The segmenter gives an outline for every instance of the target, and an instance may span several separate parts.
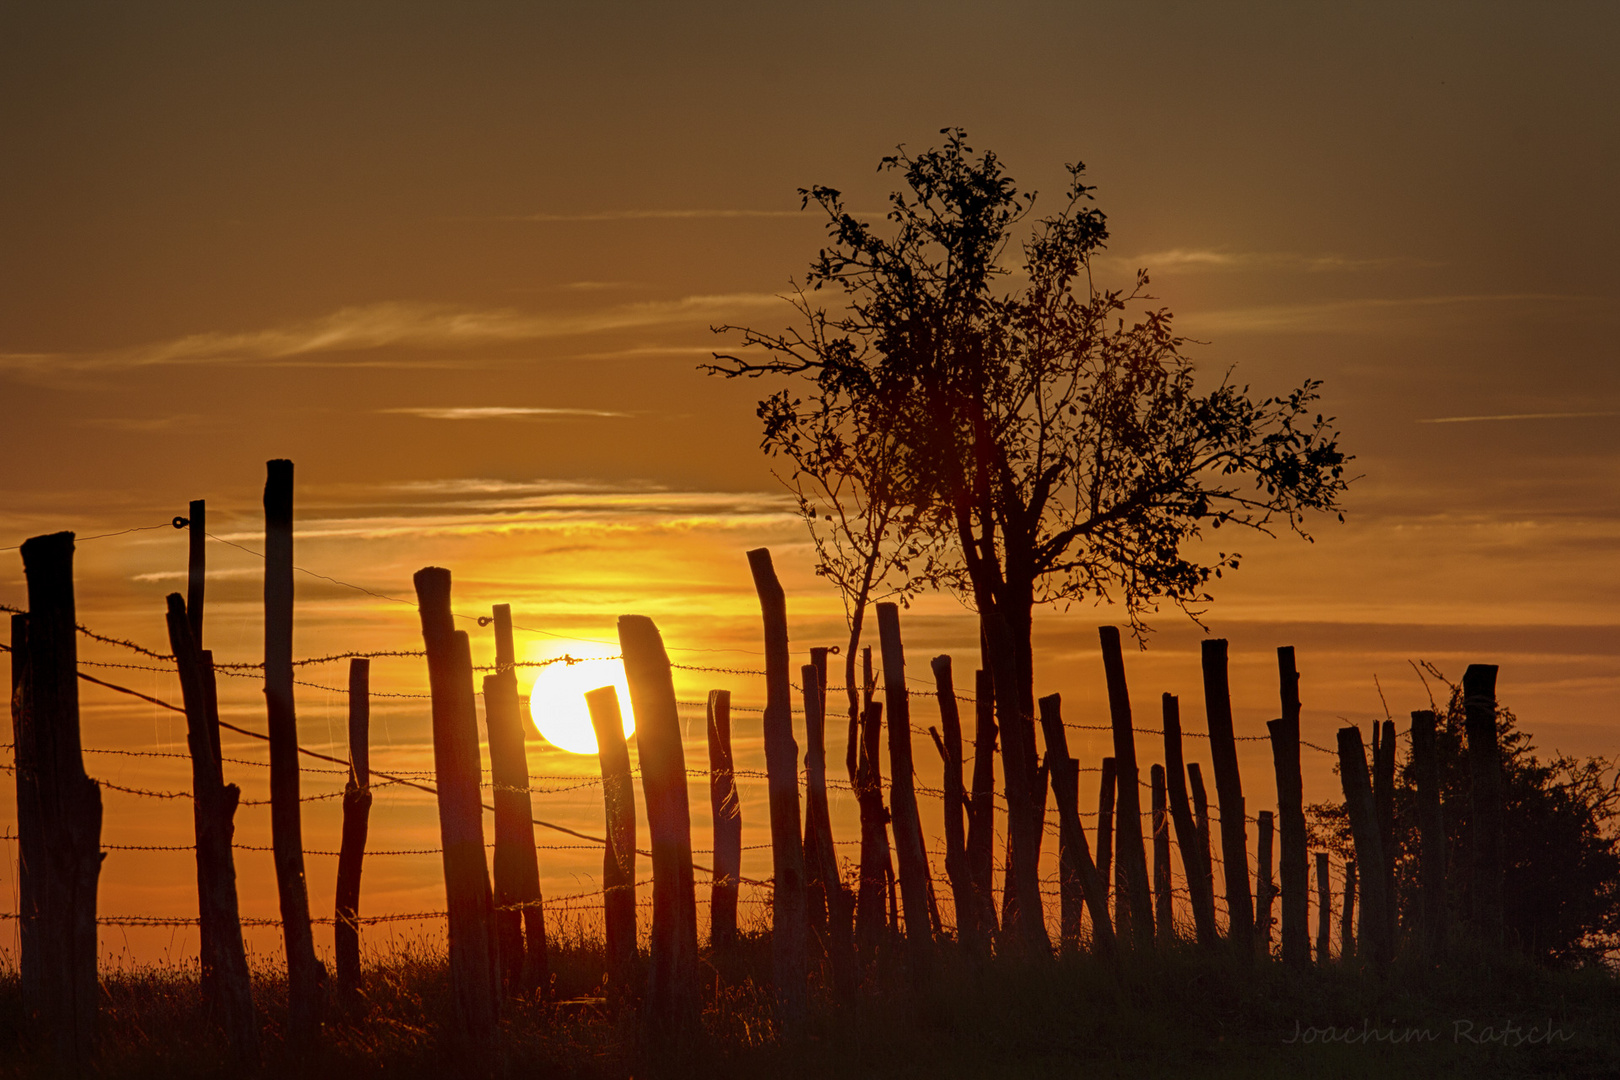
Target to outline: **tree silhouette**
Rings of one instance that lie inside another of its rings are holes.
[[[1257,400],[1227,379],[1202,392],[1167,310],[1145,308],[1148,277],[1140,272],[1131,291],[1099,289],[1092,284],[1091,259],[1107,238],[1106,220],[1076,163],[1060,213],[1033,221],[1015,266],[1008,265],[1014,230],[1029,218],[1035,194],[1021,192],[992,152],[975,157],[962,130],[944,129],[945,146],[912,156],[902,149],[879,165],[903,178],[880,230],[845,209],[839,190],[821,186],[800,190],[828,216],[829,245],[817,256],[795,301],[800,324],[780,333],[724,325],[716,330],[742,337],[736,353],[717,353],[708,371],[728,376],[790,375],[796,383],[760,402],[765,448],[803,469],[828,447],[883,444],[883,474],[856,478],[871,491],[874,480],[917,540],[892,565],[910,580],[897,587],[944,586],[958,590],[980,615],[1003,737],[1012,852],[1009,880],[1020,910],[1039,912],[1031,634],[1036,603],[1118,600],[1140,638],[1146,614],[1168,601],[1196,616],[1211,578],[1239,565],[1237,552],[1189,552],[1205,528],[1239,525],[1268,533],[1280,525],[1302,534],[1308,511],[1335,511],[1348,479],[1331,419],[1312,414],[1319,384],[1310,381],[1286,396]],[[1027,944],[1045,944],[1045,928],[1034,918],[1020,923]],[[831,310],[812,301],[825,289],[841,301]]]

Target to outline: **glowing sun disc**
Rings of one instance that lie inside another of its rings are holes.
[[[530,715],[537,731],[545,740],[562,749],[577,754],[597,754],[598,745],[584,697],[585,691],[612,684],[617,692],[626,740],[633,735],[635,728],[629,693],[622,663],[615,659],[570,664],[558,663],[540,669],[530,692]]]

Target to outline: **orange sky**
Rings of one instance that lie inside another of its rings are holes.
[[[744,549],[768,543],[787,582],[797,650],[841,639],[839,603],[810,576],[807,543],[757,447],[756,385],[701,376],[716,322],[786,325],[785,291],[823,235],[794,189],[831,183],[858,209],[879,207],[888,182],[872,168],[896,144],[932,146],[942,125],[962,125],[1025,185],[1056,193],[1065,161],[1084,159],[1113,233],[1099,276],[1119,284],[1144,265],[1207,372],[1236,371],[1260,395],[1317,377],[1358,461],[1345,524],[1318,523],[1315,542],[1246,540],[1244,569],[1221,584],[1207,622],[1232,642],[1239,733],[1259,733],[1275,709],[1274,646],[1299,647],[1308,739],[1381,715],[1375,675],[1397,716],[1427,701],[1407,661],[1429,658],[1454,678],[1472,661],[1502,664],[1501,693],[1545,749],[1613,754],[1620,647],[1617,295],[1620,20],[1610,5],[1375,7],[1023,5],[829,5],[764,12],[751,5],[444,8],[399,2],[288,5],[9,5],[0,18],[0,496],[0,548],[63,527],[87,535],[164,521],[206,496],[215,533],[259,550],[264,460],[298,462],[299,565],[399,597],[423,564],[452,567],[460,611],[512,602],[519,625],[608,642],[618,613],[652,614],[670,642],[685,663],[754,667],[760,647]],[[184,567],[185,537],[155,530],[81,545],[81,621],[162,647],[162,599]],[[301,577],[296,653],[416,646],[411,609]],[[1038,689],[1062,691],[1074,721],[1104,716],[1094,627],[1115,614],[1080,606],[1037,617]],[[1190,730],[1202,727],[1195,626],[1166,612],[1148,652],[1129,658],[1138,715],[1151,723],[1161,689],[1181,693]],[[213,544],[208,643],[225,659],[258,658],[257,559]],[[103,873],[104,912],[192,911],[185,856],[114,852]],[[183,751],[180,719],[85,692],[87,746]],[[938,597],[907,618],[913,671],[945,649],[971,670],[972,621],[953,600]],[[436,907],[436,861],[373,860],[362,905],[376,912]],[[108,843],[184,842],[190,807],[109,797]],[[379,702],[377,767],[427,767],[421,702]],[[431,806],[385,790],[374,813],[373,846],[431,844]],[[133,787],[185,787],[185,763],[91,755],[91,774]],[[306,743],[341,747],[341,697],[305,688],[298,699]],[[548,892],[589,889],[594,855],[549,854]],[[268,855],[242,856],[246,912],[272,914]],[[757,678],[684,672],[683,700],[718,684],[757,704]],[[377,689],[420,692],[419,664],[378,662]],[[336,846],[335,802],[309,804],[309,846]],[[594,763],[530,745],[537,774],[591,773]],[[238,722],[263,728],[258,689],[244,680],[226,699]],[[20,560],[0,551],[0,603],[23,606]],[[547,797],[558,814],[596,823],[589,790]],[[316,912],[329,908],[334,859],[310,858]],[[176,701],[172,677],[130,670],[128,685]],[[268,812],[243,808],[242,842],[266,843]],[[1269,759],[1259,743],[1245,778],[1270,799]],[[1307,799],[1334,795],[1326,767],[1307,775]],[[127,939],[142,958],[170,939],[144,930]],[[226,771],[259,798],[264,777]]]

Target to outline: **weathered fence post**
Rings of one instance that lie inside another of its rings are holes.
[[[451,602],[451,573],[444,568],[426,567],[414,575],[430,684],[435,773],[448,913],[449,962],[455,1003],[456,1035],[482,1067],[494,1050],[499,997],[499,962],[485,849],[480,791],[481,771],[470,647],[467,632],[454,630]]]
[[[1497,666],[1476,664],[1468,666],[1462,679],[1470,786],[1470,810],[1469,847],[1471,851],[1473,919],[1477,932],[1487,945],[1501,946],[1504,935],[1503,906],[1503,828],[1504,822],[1501,757],[1496,719],[1496,688]]]
[[[18,881],[19,970],[25,1016],[32,1017],[44,999],[39,943],[42,927],[39,896],[46,875],[38,755],[28,692],[29,659],[27,614],[15,613],[11,617],[11,704],[19,846]]]
[[[337,873],[334,925],[334,947],[337,986],[344,995],[353,995],[361,985],[358,913],[360,889],[372,796],[369,786],[369,658],[351,658],[348,688],[348,741],[351,766],[342,801],[341,841]]]
[[[882,720],[882,702],[871,701],[865,704],[861,724],[861,743],[858,767],[860,780],[857,788],[862,830],[861,856],[856,919],[857,938],[863,949],[869,951],[878,945],[893,918],[886,912],[886,895],[893,875],[887,829],[888,813],[884,806],[879,766]]]
[[[890,806],[906,926],[906,938],[915,978],[926,976],[932,951],[932,938],[928,904],[929,870],[916,801],[908,691],[905,679],[905,664],[896,603],[876,604],[885,698],[889,720]]]
[[[549,968],[525,741],[525,729],[518,686],[510,604],[493,605],[492,616],[496,648],[496,673],[484,677],[483,684],[493,796],[495,834],[493,867],[495,915],[505,987],[508,994],[545,992],[549,985]]]
[[[1207,722],[1220,812],[1222,859],[1228,917],[1228,936],[1241,956],[1253,954],[1253,907],[1248,871],[1246,810],[1237,758],[1228,677],[1227,643],[1223,638],[1202,641],[1202,662]]]
[[[1364,750],[1359,728],[1349,726],[1339,729],[1337,738],[1341,778],[1353,838],[1360,881],[1362,915],[1359,935],[1363,950],[1378,968],[1386,967],[1391,958],[1393,941],[1392,927],[1387,922],[1388,907],[1383,896],[1383,856],[1378,831],[1376,813]]]
[[[185,604],[195,647],[200,651],[203,647],[203,634],[206,578],[206,500],[192,500],[189,505],[187,522],[188,530],[188,586]]]
[[[636,998],[635,971],[637,964],[636,902],[636,828],[635,797],[617,689],[610,684],[584,693],[597,744],[603,785],[606,843],[604,853],[603,894],[609,1003],[616,1007]]]
[[[315,1038],[324,1005],[325,971],[314,952],[302,842],[297,722],[294,702],[292,663],[293,604],[293,462],[279,459],[268,462],[263,501],[265,520],[264,632],[264,667],[269,741],[272,841],[288,971],[288,1040],[300,1053]]]
[[[224,784],[218,742],[217,704],[214,697],[211,655],[196,648],[186,607],[178,593],[167,596],[167,626],[180,677],[192,770],[202,985],[210,1007],[219,1018],[238,1064],[249,1064],[258,1058],[258,1031],[241,928],[232,849],[233,819],[241,794],[238,786]]]
[[[805,758],[806,800],[804,853],[813,902],[811,910],[815,926],[825,934],[824,947],[832,967],[835,986],[842,997],[854,994],[859,980],[854,948],[852,904],[841,879],[831,827],[826,784],[825,728],[827,676],[826,672],[827,648],[811,649],[812,663],[801,668],[806,719],[807,748]]]
[[[1175,939],[1171,885],[1171,857],[1165,770],[1162,765],[1153,764],[1150,769],[1153,849],[1153,885],[1155,905],[1156,937],[1162,945],[1172,943]]]
[[[1116,761],[1113,756],[1105,756],[1100,763],[1100,782],[1097,836],[1097,863],[1104,902],[1107,902],[1111,889],[1113,863],[1114,819],[1117,780]]]
[[[1151,946],[1153,941],[1153,912],[1147,863],[1141,823],[1139,777],[1135,751],[1132,715],[1125,676],[1119,632],[1114,626],[1099,627],[1110,708],[1116,767],[1116,796],[1117,816],[1115,822],[1116,891],[1115,920],[1118,933],[1141,947]]]
[[[767,548],[748,550],[747,555],[762,611],[767,675],[767,699],[763,723],[768,780],[774,874],[772,951],[774,980],[785,1026],[794,1032],[802,1025],[807,1011],[807,985],[805,869],[801,837],[798,786],[798,750],[792,729],[789,654],[785,596]]]
[[[1066,735],[1061,716],[1061,697],[1056,694],[1039,699],[1039,714],[1047,749],[1045,762],[1058,810],[1060,827],[1059,851],[1062,927],[1062,940],[1066,949],[1077,945],[1081,921],[1080,913],[1082,903],[1092,916],[1094,952],[1111,962],[1118,961],[1118,946],[1107,907],[1105,882],[1092,859],[1078,808],[1078,762],[1069,756]]]
[[[1211,899],[1212,910],[1214,905],[1214,885],[1208,801],[1206,789],[1199,764],[1193,761],[1187,764],[1188,777],[1192,795],[1192,802],[1196,823],[1199,860],[1204,872],[1206,890]]]
[[[998,931],[993,897],[994,779],[997,733],[994,717],[993,685],[988,671],[980,669],[975,671],[975,756],[972,774],[972,793],[968,808],[966,847],[968,873],[973,889],[977,932],[976,947],[986,956],[992,938]]]
[[[1165,693],[1162,700],[1165,764],[1168,800],[1187,883],[1197,939],[1206,948],[1217,940],[1213,893],[1208,887],[1207,849],[1199,843],[1197,827],[1189,801],[1186,784],[1179,702],[1174,695]]]
[[[1374,769],[1373,782],[1381,849],[1385,853],[1384,872],[1384,897],[1388,908],[1385,918],[1393,933],[1398,921],[1395,885],[1395,816],[1396,732],[1393,720],[1388,719],[1374,726]]]
[[[1261,811],[1257,814],[1258,824],[1256,907],[1256,938],[1257,954],[1263,958],[1269,958],[1271,951],[1274,900],[1276,896],[1276,887],[1274,875],[1274,814],[1270,811]]]
[[[952,890],[958,941],[965,945],[978,936],[977,911],[967,864],[964,812],[967,802],[962,773],[963,759],[960,714],[955,694],[951,658],[948,654],[932,658],[931,669],[934,674],[943,735],[935,728],[928,728],[942,760],[944,803],[945,869]]]
[[[709,692],[707,703],[707,723],[714,858],[711,889],[711,947],[718,950],[732,946],[736,941],[742,822],[732,756],[729,707],[730,691],[717,689]]]
[[[1433,961],[1442,951],[1447,933],[1446,872],[1446,840],[1441,796],[1436,736],[1437,716],[1431,709],[1411,712],[1411,749],[1416,792],[1419,834],[1419,882],[1421,895],[1422,945],[1425,955]]]
[[[37,805],[31,817],[40,833],[32,847],[37,854],[33,889],[37,922],[34,953],[39,965],[37,978],[24,980],[38,988],[37,1006],[57,1063],[71,1073],[87,1069],[96,1047],[98,1007],[96,902],[102,854],[100,847],[102,808],[100,788],[83,770],[77,675],[76,610],[73,575],[74,535],[63,532],[31,538],[21,545],[28,600],[25,711],[32,747],[20,760],[32,768]]]
[[[1329,962],[1331,955],[1330,943],[1331,937],[1331,885],[1328,852],[1317,852],[1315,856],[1318,900],[1317,963],[1325,965]]]
[[[650,1013],[655,1022],[669,1029],[689,1029],[697,1024],[701,1005],[698,994],[696,909],[689,802],[684,751],[671,666],[662,637],[651,618],[628,614],[618,619],[618,633],[637,729],[638,749],[650,836],[654,877],[654,892],[649,989]]]
[[[1357,863],[1353,860],[1347,860],[1345,867],[1345,884],[1343,895],[1340,925],[1340,954],[1342,960],[1348,961],[1354,956],[1354,944],[1353,921],[1355,912],[1357,888]]]
[[[1298,691],[1299,681],[1293,646],[1284,646],[1277,649],[1282,717],[1268,722],[1278,796],[1279,870],[1281,893],[1280,952],[1284,965],[1303,967],[1309,963],[1308,893],[1307,843],[1300,756],[1300,722],[1301,706]]]

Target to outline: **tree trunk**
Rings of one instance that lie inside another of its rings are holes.
[[[925,978],[929,971],[933,946],[928,906],[928,884],[930,876],[915,795],[909,702],[897,604],[881,603],[876,606],[879,629],[885,696],[889,718],[890,806],[906,926],[906,938],[915,978]]]
[[[1149,875],[1141,824],[1139,777],[1135,752],[1133,724],[1118,629],[1111,626],[1099,627],[1111,715],[1116,767],[1116,798],[1117,816],[1115,821],[1116,859],[1116,921],[1120,936],[1132,941],[1138,948],[1151,947],[1154,936],[1153,913]]]
[[[1206,947],[1213,945],[1217,937],[1213,893],[1208,887],[1208,867],[1201,861],[1207,858],[1206,848],[1199,843],[1197,826],[1190,805],[1186,786],[1179,701],[1175,696],[1165,693],[1162,700],[1167,790],[1170,811],[1183,864],[1198,943]]]
[[[1473,921],[1476,931],[1487,945],[1499,946],[1504,942],[1503,881],[1504,866],[1502,768],[1496,716],[1496,665],[1472,665],[1466,669],[1463,680],[1465,719],[1470,785],[1470,839],[1472,874]],[[1370,868],[1363,867],[1363,877],[1370,876]]]
[[[972,883],[978,930],[977,946],[987,955],[990,941],[998,932],[993,892],[994,821],[994,766],[998,733],[994,718],[993,682],[987,670],[975,670],[975,756],[972,774],[972,795],[968,807],[966,846],[968,873]]]
[[[1248,872],[1246,811],[1236,753],[1228,680],[1226,640],[1216,639],[1202,642],[1203,673],[1207,722],[1220,811],[1223,869],[1228,915],[1228,936],[1241,956],[1253,954],[1253,905]]]
[[[1392,955],[1393,937],[1385,916],[1388,911],[1383,894],[1383,855],[1378,832],[1376,812],[1362,740],[1358,728],[1351,726],[1339,729],[1337,736],[1341,778],[1353,837],[1360,880],[1362,916],[1360,937],[1363,951],[1380,970],[1387,967]]]
[[[733,766],[729,713],[730,691],[710,690],[707,702],[707,724],[710,770],[710,790],[714,840],[714,860],[711,890],[711,947],[716,950],[728,948],[736,943],[742,819]]]
[[[1446,839],[1440,789],[1439,765],[1436,744],[1436,715],[1432,710],[1411,712],[1411,737],[1419,832],[1419,876],[1422,922],[1422,944],[1425,955],[1432,961],[1442,955],[1447,933],[1446,864]]]
[[[636,908],[636,822],[635,795],[617,690],[610,685],[587,691],[584,695],[597,743],[603,785],[605,837],[603,884],[606,962],[610,1005],[616,1010],[638,997]]]
[[[998,725],[1001,735],[1005,792],[1008,805],[1007,848],[1007,870],[1004,883],[1002,942],[1004,949],[1020,949],[1041,957],[1051,952],[1042,912],[1038,860],[1043,825],[1035,805],[1035,751],[1033,743],[1033,705],[1024,702],[1032,694],[1026,682],[1020,679],[1021,664],[1016,634],[1000,609],[981,611],[981,628],[991,667]],[[1019,915],[1022,910],[1031,913],[1028,919]]]

